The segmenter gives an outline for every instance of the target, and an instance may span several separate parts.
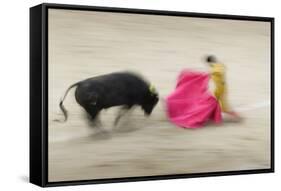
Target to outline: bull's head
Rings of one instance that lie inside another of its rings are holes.
[[[148,94],[145,98],[144,102],[142,106],[142,108],[144,111],[146,115],[150,115],[153,109],[158,102],[159,101],[159,97],[158,93],[157,93],[155,88],[154,88],[151,84],[149,88],[149,92]]]

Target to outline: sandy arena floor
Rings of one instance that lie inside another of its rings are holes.
[[[49,181],[83,180],[88,179],[157,175],[202,172],[270,168],[270,23],[225,20],[156,16],[79,11],[49,10]],[[130,70],[139,72],[152,82],[156,87],[162,99],[174,89],[176,77],[183,68],[191,68],[199,70],[208,70],[202,61],[203,56],[210,53],[215,55],[227,65],[227,79],[229,86],[229,98],[232,105],[246,119],[241,123],[226,122],[220,126],[210,125],[203,128],[191,130],[179,128],[167,121],[163,102],[159,102],[150,118],[144,117],[140,109],[136,108],[127,116],[121,120],[118,126],[114,129],[112,124],[118,108],[114,108],[104,111],[101,115],[104,131],[92,128],[88,123],[83,110],[76,102],[73,95],[74,89],[69,93],[64,104],[69,112],[69,120],[64,123],[59,123],[52,120],[62,118],[58,105],[60,98],[68,87],[72,84],[86,78],[116,71]]]

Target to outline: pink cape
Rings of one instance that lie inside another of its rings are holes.
[[[184,70],[180,75],[177,82],[176,88],[166,99],[167,115],[170,121],[175,124],[182,127],[187,128],[196,128],[201,127],[210,120],[214,121],[216,123],[222,122],[221,109],[218,102],[214,96],[208,91],[209,73],[191,71],[189,70]]]

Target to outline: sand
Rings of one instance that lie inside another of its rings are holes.
[[[270,24],[265,22],[242,21],[142,15],[83,11],[49,10],[49,160],[48,178],[50,182],[55,181],[82,180],[106,178],[142,176],[240,170],[270,168]],[[218,126],[211,124],[199,129],[183,129],[172,124],[167,120],[163,100],[174,88],[176,79],[180,71],[185,68],[207,71],[202,58],[208,54],[214,54],[225,63],[227,70],[227,80],[229,87],[229,99],[233,108],[240,112],[244,119],[242,123],[236,123],[226,120],[223,124]],[[145,117],[139,107],[135,108],[122,119],[116,128],[112,124],[119,108],[112,108],[101,112],[102,130],[92,127],[88,121],[84,111],[76,102],[74,98],[74,88],[68,95],[64,104],[69,112],[69,120],[63,124],[53,120],[63,118],[58,105],[60,98],[71,84],[90,77],[122,70],[127,70],[139,72],[154,84],[160,94],[161,99],[150,117]]]

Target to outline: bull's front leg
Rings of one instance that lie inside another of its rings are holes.
[[[124,106],[119,110],[119,111],[116,118],[115,117],[114,126],[116,126],[117,125],[121,117],[123,117],[128,111],[132,106],[126,106],[128,105]]]

